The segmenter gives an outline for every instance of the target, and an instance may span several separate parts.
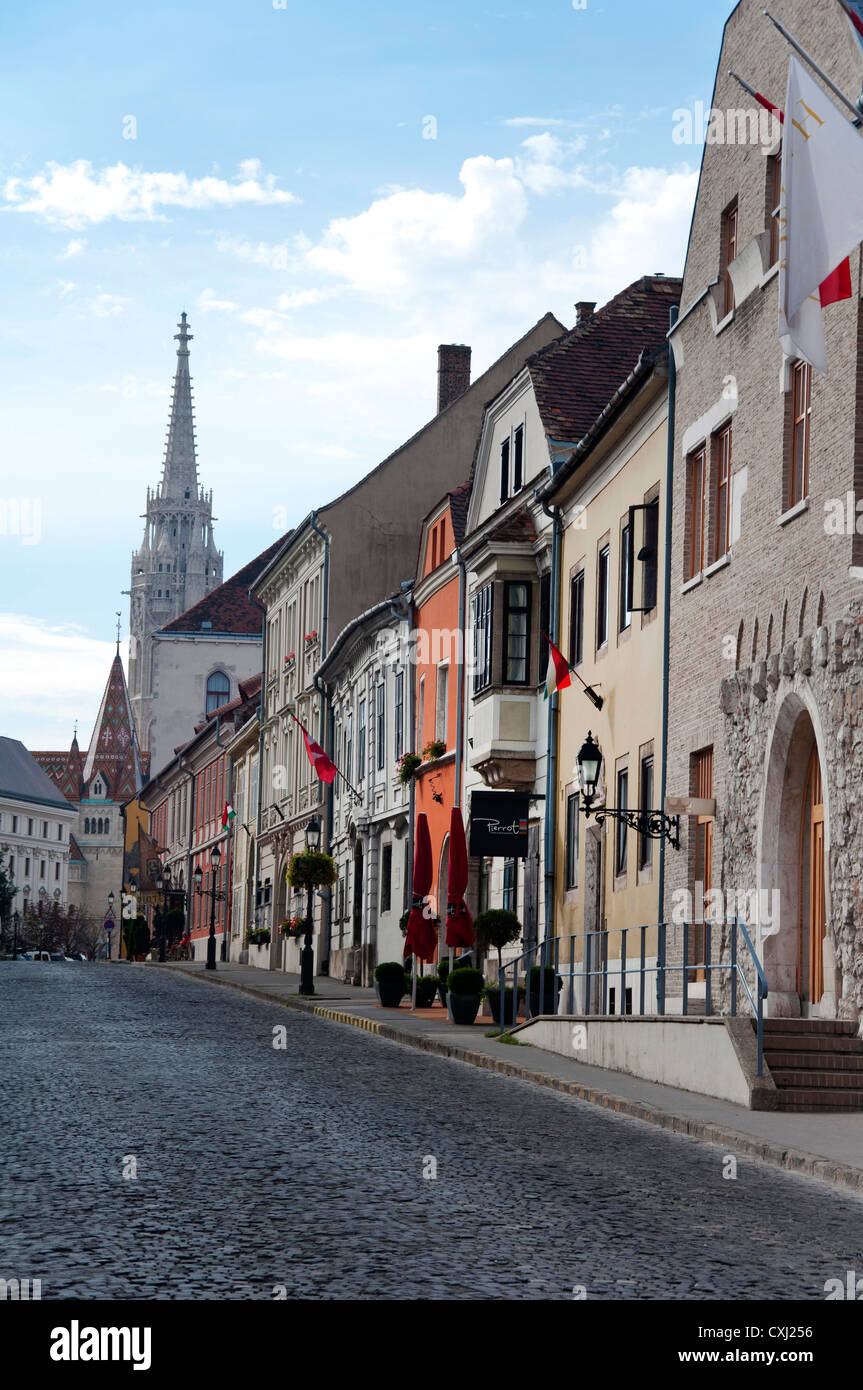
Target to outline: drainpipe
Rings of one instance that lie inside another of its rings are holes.
[[[313,510],[309,518],[310,527],[324,541],[324,559],[322,587],[321,642],[321,660],[325,660],[327,653],[328,609],[329,594],[328,589],[330,550],[330,540],[327,534],[318,524],[317,512]],[[325,956],[320,963],[320,973],[329,975],[329,961],[332,915],[332,885],[328,885],[324,902],[324,924]],[[318,742],[325,748],[327,714],[324,695],[316,674],[314,685],[321,695]],[[333,795],[331,786],[326,796],[327,809],[325,819],[326,833],[325,852],[330,851],[333,811]]]
[[[456,549],[452,558],[458,567],[459,573],[458,625],[459,633],[459,642],[463,645],[458,666],[457,683],[456,739],[454,773],[454,807],[461,808],[462,768],[464,753],[464,693],[466,653],[465,649],[466,569],[460,550]]]
[[[548,701],[547,725],[546,796],[545,807],[544,850],[544,939],[549,939],[554,897],[554,858],[557,794],[557,746],[558,730],[557,723],[558,697],[556,691]],[[552,559],[550,581],[549,637],[558,645],[558,620],[561,525],[560,508],[549,508],[545,500],[540,499],[542,510],[552,521]]]
[[[664,576],[663,611],[661,748],[660,809],[664,810],[667,788],[667,763],[669,696],[669,655],[670,631],[672,502],[675,440],[675,404],[676,368],[673,345],[669,343],[667,445],[665,488]],[[664,917],[665,873],[666,840],[662,837],[659,842],[659,855],[657,897],[657,923],[662,924]],[[664,975],[657,971],[658,1014],[664,1014]],[[664,959],[664,926],[658,925],[658,949]],[[670,313],[670,333],[674,330],[678,317],[678,306],[672,306]]]

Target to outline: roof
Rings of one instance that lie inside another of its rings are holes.
[[[82,778],[85,789],[98,770],[105,773],[112,801],[124,801],[140,788],[142,777],[138,755],[136,734],[122,661],[118,650],[114,657],[84,764]]]
[[[74,836],[70,834],[70,847],[69,858],[70,862],[81,863],[87,863],[86,859],[77,841]]]
[[[206,595],[188,610],[161,628],[156,635],[249,635],[260,636],[265,608],[259,601],[250,596],[249,589],[293,533],[282,536],[227,580]]]
[[[467,482],[457,489],[448,494],[449,498],[451,520],[455,542],[458,546],[464,538],[466,527],[471,490],[471,483]]]
[[[0,793],[26,802],[72,810],[70,803],[60,793],[56,785],[19,740],[0,735]]]
[[[502,518],[501,522],[487,534],[486,541],[531,542],[536,540],[537,534],[533,518],[525,508]]]
[[[632,284],[566,335],[533,355],[526,364],[547,435],[557,442],[575,444],[587,433],[621,383],[629,377],[644,351],[653,352],[664,344],[669,330],[671,306],[679,305],[682,283],[678,277],[646,276]]]

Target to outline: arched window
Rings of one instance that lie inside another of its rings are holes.
[[[230,685],[228,677],[224,673],[216,671],[208,678],[207,685],[206,712],[209,713],[217,709],[222,705],[228,702],[230,690]]]
[[[101,835],[103,832],[103,819],[99,817],[98,822],[98,833]]]
[[[90,831],[90,821],[88,816],[84,821],[84,833],[89,835]]]

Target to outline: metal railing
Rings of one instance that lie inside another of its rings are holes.
[[[498,968],[501,1026],[513,1024],[518,1016],[520,981],[524,979],[525,1018],[558,1012],[559,994],[565,990],[566,1014],[610,1016],[623,1013],[645,1015],[648,1011],[648,980],[653,975],[655,1007],[649,1011],[665,1017],[668,977],[681,976],[681,1015],[688,1015],[694,998],[693,983],[703,987],[703,1010],[706,1017],[714,1014],[713,976],[724,974],[729,982],[729,1008],[720,1011],[736,1017],[738,1012],[738,984],[742,987],[756,1023],[758,1076],[763,1074],[763,1004],[768,995],[767,979],[745,924],[736,916],[729,924],[728,959],[712,960],[713,933],[718,923],[707,918],[683,923],[664,922],[549,938]],[[740,935],[754,968],[754,997],[741,964]],[[655,936],[655,964],[648,964],[648,932]],[[509,1009],[505,1010],[507,987],[512,990]],[[630,941],[635,949],[630,960]],[[620,938],[614,950],[613,938]]]

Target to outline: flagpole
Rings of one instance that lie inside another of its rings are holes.
[[[861,109],[850,99],[841,90],[790,33],[781,22],[777,20],[765,9],[763,13],[790,45],[843,104],[853,113],[855,125],[859,127],[861,122]]]

